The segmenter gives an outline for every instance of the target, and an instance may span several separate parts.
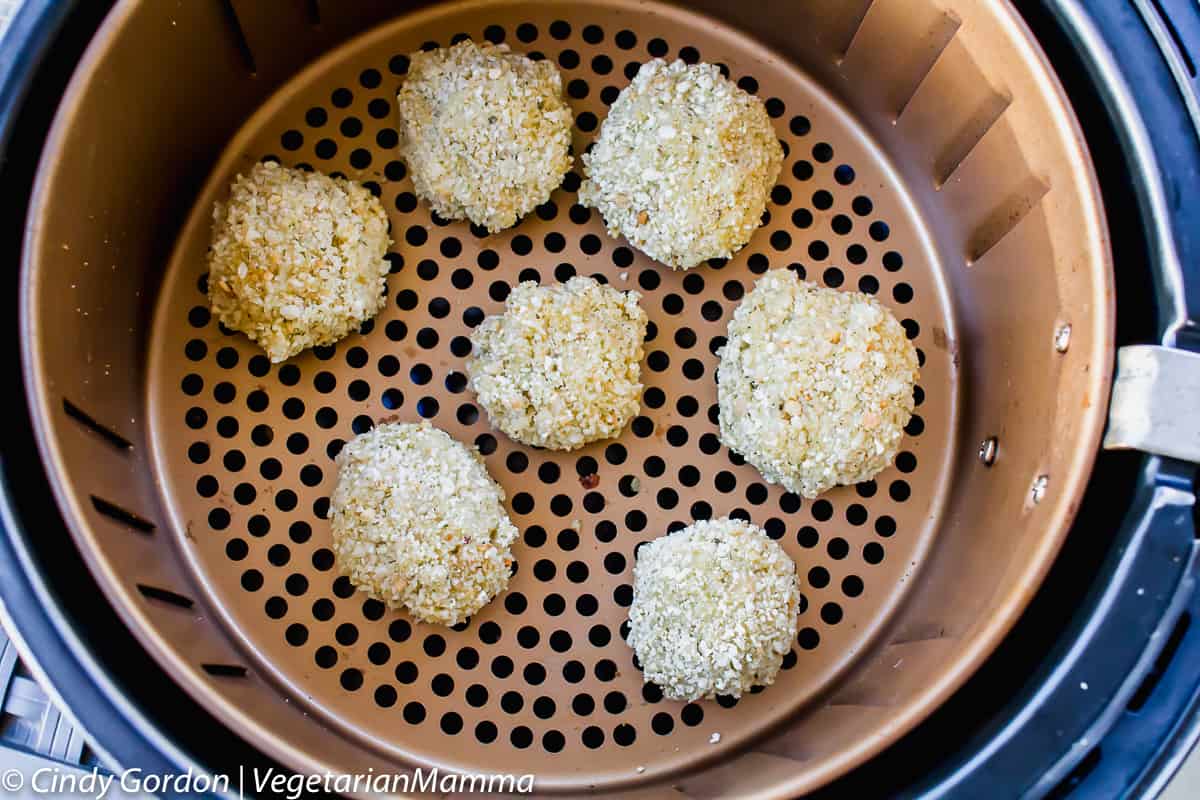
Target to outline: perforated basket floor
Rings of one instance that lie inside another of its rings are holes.
[[[155,464],[181,550],[226,625],[280,691],[365,745],[410,764],[535,772],[543,789],[610,786],[657,777],[724,755],[789,715],[803,714],[845,671],[903,596],[908,571],[931,541],[946,489],[956,408],[951,355],[935,342],[954,338],[946,291],[925,232],[895,174],[848,114],[807,77],[741,35],[703,17],[623,2],[587,2],[565,7],[532,3],[498,6],[485,18],[456,6],[399,19],[332,53],[295,78],[253,117],[230,145],[193,209],[165,278],[150,345],[149,395]],[[614,98],[643,61],[654,56],[719,63],[740,86],[763,97],[787,156],[761,230],[731,261],[673,273],[606,234],[598,214],[576,204],[580,164],[547,203],[511,230],[496,235],[430,217],[397,158],[394,96],[414,49],[447,45],[466,36],[498,42],[559,64],[576,118],[575,153],[589,145]],[[865,485],[840,488],[811,503],[770,485],[717,442],[715,366],[730,314],[759,273],[783,266],[831,287],[874,293],[894,310],[919,348],[922,372],[916,410],[895,466]],[[338,448],[382,419],[428,420],[482,451],[521,532],[511,588],[466,624],[452,630],[418,623],[367,599],[336,573],[325,516]],[[244,337],[220,330],[206,308],[204,269],[212,207],[237,173],[266,158],[362,180],[385,201],[393,229],[388,306],[358,334],[275,367]],[[781,542],[797,563],[803,595],[795,645],[775,686],[734,701],[671,703],[643,679],[623,638],[637,544],[698,519],[729,514],[753,520]],[[577,273],[639,292],[649,319],[642,413],[619,438],[567,454],[532,450],[492,430],[466,387],[463,364],[472,327],[499,310],[510,287],[521,280],[562,281]]]

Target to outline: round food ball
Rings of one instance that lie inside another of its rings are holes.
[[[562,81],[556,67],[549,60],[534,61],[507,48],[465,40],[451,47],[413,53],[407,77],[397,96],[400,124],[400,152],[408,165],[416,192],[444,219],[468,219],[491,232],[503,231],[547,199],[573,164],[570,154],[572,114],[563,96]]]
[[[634,589],[627,643],[633,648],[647,681],[658,684],[669,699],[688,701],[720,695],[739,696],[753,687],[773,684],[791,644],[797,625],[799,594],[795,565],[783,548],[756,525],[736,519],[704,520],[648,543],[640,549],[634,569]]]
[[[834,486],[870,480],[892,462],[914,407],[913,390],[918,377],[917,351],[892,313],[872,296],[856,292],[841,292],[802,281],[789,269],[766,272],[733,312],[718,369],[719,424],[722,442],[760,470],[766,480],[810,498]]]
[[[573,277],[562,285],[540,286],[531,281],[520,283],[507,297],[504,313],[486,318],[472,334],[473,355],[465,364],[471,385],[493,425],[515,440],[528,445],[559,450],[573,450],[587,443],[616,436],[640,410],[640,369],[647,319],[636,292],[622,292],[587,277]]]
[[[746,244],[758,226],[783,161],[782,149],[762,102],[722,76],[715,65],[654,60],[647,62],[613,104],[592,151],[583,155],[586,177],[578,194],[581,203],[599,209],[612,236],[622,236],[649,256],[673,268],[686,269],[712,258],[727,258]]]
[[[338,480],[331,497],[329,516],[338,568],[360,589],[394,609],[405,608],[418,620],[450,626],[466,620],[507,587],[512,567],[511,547],[518,533],[503,507],[504,491],[488,474],[479,454],[425,422],[382,424],[348,442],[337,456]]]
[[[310,347],[331,344],[356,330],[385,305],[388,264],[384,257],[390,245],[388,221],[380,201],[365,188],[351,181],[264,162],[255,165],[247,175],[237,176],[226,202],[215,204],[211,247],[208,256],[208,296],[215,315],[226,327],[242,332],[262,347],[272,362],[281,362]]]

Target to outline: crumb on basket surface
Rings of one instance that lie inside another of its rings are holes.
[[[718,369],[719,420],[721,441],[757,468],[766,480],[810,498],[830,488],[869,480],[892,463],[914,408],[913,389],[919,376],[916,349],[893,314],[870,294],[843,292],[802,281],[787,269],[766,272],[737,307],[730,322]]]
[[[546,201],[573,164],[570,153],[572,113],[564,98],[561,76],[549,60],[533,61],[521,54],[511,52],[506,45],[478,44],[466,39],[452,47],[412,53],[408,74],[397,96],[400,125],[400,152],[408,165],[416,192],[444,219],[468,219],[494,233],[514,225],[524,215]]]
[[[379,201],[365,188],[353,182],[264,162],[234,180],[228,200],[215,205],[212,241],[208,257],[208,295],[214,314],[226,327],[242,332],[264,349],[271,362],[281,362],[310,347],[331,344],[354,331],[383,307],[389,266],[384,257],[390,244],[387,217]]]
[[[630,609],[628,641],[642,666],[645,679],[661,687],[665,697],[676,700],[693,700],[721,695],[739,696],[754,687],[773,683],[790,648],[797,624],[799,593],[795,565],[782,547],[757,526],[737,519],[704,520],[642,546],[634,568],[634,598]]]
[[[540,286],[531,281],[520,283],[507,297],[504,313],[486,318],[472,334],[473,353],[466,365],[471,385],[493,425],[517,441],[529,445],[569,451],[594,441],[616,436],[640,411],[640,362],[648,322],[636,292],[620,292],[589,277],[574,277],[560,285]]]
[[[722,76],[716,65],[652,60],[644,64],[613,104],[591,152],[583,155],[586,177],[578,193],[580,203],[599,209],[612,236],[624,236],[631,244],[667,266],[686,269],[709,259],[728,257],[746,244],[757,228],[783,162],[782,149],[762,102]]]
[[[484,606],[508,586],[513,562],[511,548],[518,534],[504,507],[504,492],[489,475],[479,454],[428,423],[384,423],[348,442],[337,456],[338,477],[331,499],[329,516],[338,568],[360,589],[394,609],[405,608],[419,620],[446,625],[458,624]]]

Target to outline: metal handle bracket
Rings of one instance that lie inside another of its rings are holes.
[[[1200,353],[1155,345],[1134,345],[1121,348],[1118,352],[1108,423],[1103,445],[1107,449],[1134,449],[1157,455],[1200,463]]]

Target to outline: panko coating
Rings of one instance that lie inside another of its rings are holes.
[[[337,565],[356,587],[394,609],[406,608],[418,620],[450,626],[460,623],[487,604],[508,585],[513,561],[510,549],[518,534],[504,507],[504,491],[488,474],[480,455],[428,423],[385,423],[349,441],[337,455],[337,482],[331,497],[329,516]]]
[[[504,313],[486,318],[472,334],[472,355],[466,365],[471,386],[494,426],[522,444],[559,450],[572,450],[594,441],[615,437],[637,414],[640,407],[640,370],[647,319],[636,292],[622,292],[587,277],[577,276],[560,285],[540,286],[531,281],[521,283],[507,296]]]
[[[389,263],[384,259],[390,244],[387,217],[379,200],[367,189],[351,181],[262,162],[234,181],[227,201],[215,204],[211,247],[208,256],[208,295],[214,314],[226,327],[242,332],[262,347],[272,362],[281,362],[311,347],[331,344],[351,333],[383,307]]]
[[[583,155],[586,178],[578,192],[580,203],[599,209],[611,235],[622,237],[657,261],[677,269],[687,269],[709,259],[728,258],[748,242],[758,227],[783,161],[782,149],[762,101],[722,76],[716,65],[652,60],[647,62],[614,102],[591,152]]]
[[[407,75],[397,97],[400,125],[400,153],[408,165],[416,193],[444,219],[466,219],[494,233],[514,225],[524,215],[546,201],[572,166],[570,149],[573,115],[563,96],[562,79],[552,61],[534,61],[503,46],[465,40],[451,47],[413,53]]]
[[[800,280],[793,272],[785,269],[766,272],[741,302],[731,318],[718,369],[719,424],[721,441],[757,468],[767,480],[811,499],[831,487],[868,481],[892,463],[914,408],[913,390],[919,376],[917,351],[894,315],[874,297],[863,293],[838,291]]]
[[[722,695],[737,697],[755,687],[773,684],[795,635],[800,597],[795,565],[787,553],[758,526],[736,519],[704,520],[642,546],[634,568],[634,587],[628,641],[642,666],[645,679],[661,687],[666,698],[688,701]]]

